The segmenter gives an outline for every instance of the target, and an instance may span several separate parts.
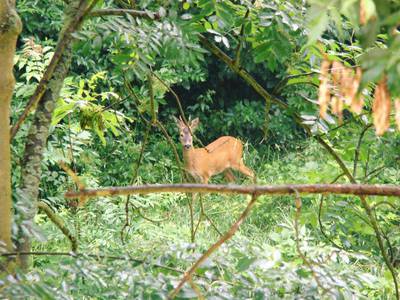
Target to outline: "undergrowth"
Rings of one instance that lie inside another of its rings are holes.
[[[371,298],[389,299],[393,292],[390,277],[377,253],[368,251],[374,244],[372,231],[364,223],[356,197],[329,196],[327,207],[322,209],[321,220],[328,236],[322,235],[318,222],[318,212],[320,196],[304,196],[300,220],[299,246],[310,268],[298,252],[294,227],[295,208],[293,196],[260,196],[252,212],[231,240],[226,243],[199,268],[193,281],[205,297],[216,299],[262,299]],[[79,240],[79,253],[96,255],[92,257],[35,256],[33,271],[25,275],[18,275],[25,279],[13,285],[11,277],[1,292],[11,298],[26,297],[56,299],[123,299],[132,297],[146,299],[165,299],[188,267],[219,238],[219,234],[212,224],[204,219],[200,224],[193,244],[191,237],[187,195],[167,193],[142,196],[136,195],[131,196],[131,202],[135,208],[129,211],[129,225],[121,237],[121,231],[126,221],[125,206],[126,197],[97,198],[89,200],[83,208],[70,208],[60,194],[56,202],[56,210]],[[335,163],[318,154],[318,144],[299,145],[297,151],[271,155],[258,153],[255,147],[248,146],[245,155],[246,164],[256,171],[258,184],[308,183],[323,183],[332,181],[339,174],[333,171]],[[179,182],[178,169],[165,143],[152,140],[139,170],[137,183],[161,182],[166,183]],[[249,200],[247,196],[206,194],[201,196],[206,213],[220,232],[225,233],[242,212]],[[70,245],[68,241],[44,214],[38,214],[36,220],[48,240],[43,243],[35,242],[34,251],[52,252],[69,251]],[[116,156],[121,155],[121,164],[117,156],[114,161],[127,169],[119,174],[127,184],[140,147],[133,147],[128,165],[125,151],[115,151]],[[102,177],[92,176],[100,173],[84,173],[87,182],[102,185],[115,182],[112,175],[102,171]],[[199,293],[187,284],[180,294],[179,298],[197,298]],[[194,200],[195,224],[200,215],[199,194]],[[101,255],[121,256],[121,260],[101,258]],[[223,183],[223,176],[215,176],[212,183]],[[166,154],[156,161],[152,157],[154,152]],[[238,181],[245,184],[250,183],[248,179],[238,176]],[[371,237],[370,243],[365,243],[365,234]],[[156,265],[181,270],[174,271]]]

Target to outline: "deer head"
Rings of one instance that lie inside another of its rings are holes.
[[[198,126],[199,122],[199,118],[195,118],[194,120],[190,121],[189,122],[188,127],[185,123],[180,116],[178,120],[175,116],[174,119],[179,129],[180,137],[180,141],[186,151],[193,147],[193,137],[192,135],[195,130]]]

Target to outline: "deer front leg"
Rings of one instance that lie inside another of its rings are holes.
[[[224,176],[226,180],[230,183],[235,182],[236,180],[236,178],[233,173],[230,169],[228,169],[224,172]]]

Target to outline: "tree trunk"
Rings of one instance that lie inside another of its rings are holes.
[[[11,230],[12,215],[11,214],[12,201],[11,196],[11,168],[9,120],[10,112],[10,105],[15,83],[15,79],[13,73],[13,63],[16,47],[16,40],[22,29],[22,23],[15,9],[15,1],[7,0],[0,0],[0,242],[8,251],[12,251]],[[12,271],[12,264],[0,261],[0,271],[5,270],[8,272]]]
[[[20,201],[24,201],[23,205],[24,209],[20,217],[21,222],[20,226],[21,228],[18,243],[18,252],[29,252],[31,249],[30,228],[37,211],[37,201],[39,193],[39,189],[41,174],[41,163],[46,145],[51,121],[56,101],[59,96],[63,83],[69,69],[72,55],[71,46],[68,46],[65,50],[63,57],[54,72],[54,74],[49,83],[49,86],[42,99],[38,104],[33,121],[31,125],[25,146],[24,156],[22,162],[22,176],[20,188],[22,197]],[[20,256],[20,262],[22,269],[27,269],[30,264],[30,256]]]
[[[37,201],[39,193],[40,180],[41,176],[41,163],[46,145],[53,112],[54,111],[55,103],[59,96],[64,80],[68,73],[71,62],[72,52],[72,45],[73,38],[69,37],[71,41],[65,49],[59,62],[49,82],[48,87],[37,107],[35,113],[27,138],[25,146],[24,155],[21,166],[22,172],[22,177],[20,187],[21,192],[19,201],[23,202],[21,206],[25,208],[20,213],[19,220],[20,226],[17,249],[20,252],[29,252],[31,249],[31,240],[30,229],[34,221],[34,218],[37,212]],[[78,10],[80,1],[71,1],[65,13],[64,27],[60,34],[60,39],[64,32],[68,26]],[[28,256],[21,256],[19,262],[22,268],[26,270],[31,264],[31,258]]]

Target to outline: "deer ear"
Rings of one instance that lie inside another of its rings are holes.
[[[198,126],[199,124],[199,118],[196,118],[190,122],[190,127],[193,132]]]
[[[179,128],[182,128],[184,124],[181,119],[179,119],[174,116],[172,116],[172,117],[176,124]]]

